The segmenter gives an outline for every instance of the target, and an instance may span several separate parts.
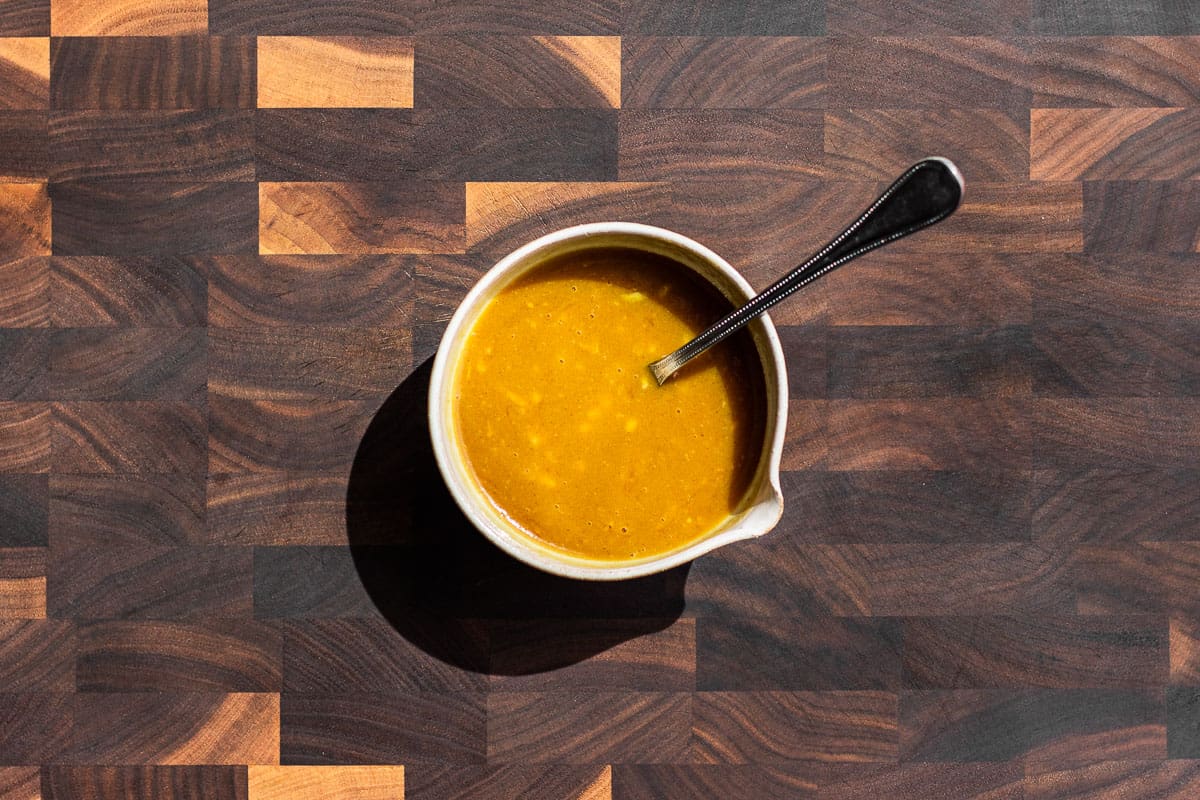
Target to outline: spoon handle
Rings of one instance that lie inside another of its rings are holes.
[[[859,256],[945,219],[958,207],[963,191],[963,181],[957,167],[946,158],[931,157],[916,163],[906,171],[861,215],[842,232],[809,259],[677,350],[649,366],[659,386],[688,361],[739,330],[750,321],[798,289]]]

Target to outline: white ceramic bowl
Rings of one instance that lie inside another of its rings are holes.
[[[668,257],[688,267],[710,282],[736,305],[744,304],[755,293],[747,281],[717,254],[689,238],[667,230],[635,223],[595,223],[564,229],[535,240],[503,258],[481,278],[463,300],[446,329],[433,364],[428,411],[433,448],[441,473],[458,505],[475,526],[497,546],[519,560],[550,573],[578,579],[619,580],[651,574],[688,562],[724,544],[765,534],[779,522],[783,506],[779,472],[787,418],[787,381],[782,349],[775,329],[766,314],[749,325],[765,374],[767,416],[762,453],[746,509],[728,519],[718,530],[680,549],[638,560],[600,561],[567,555],[540,544],[497,511],[478,485],[464,459],[452,409],[453,390],[458,362],[467,334],[487,303],[515,278],[553,257],[576,250],[614,246],[640,249]]]

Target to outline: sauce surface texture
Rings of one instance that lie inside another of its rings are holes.
[[[454,411],[468,467],[497,509],[533,537],[560,551],[595,560],[626,560],[669,552],[706,535],[741,507],[761,455],[765,409],[762,373],[752,339],[745,331],[698,357],[663,387],[657,387],[646,365],[683,344],[730,309],[729,302],[686,268],[665,257],[615,247],[568,254],[542,264],[504,289],[487,305],[467,336],[456,380]]]

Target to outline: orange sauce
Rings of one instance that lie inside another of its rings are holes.
[[[453,410],[469,470],[495,507],[529,535],[556,550],[594,560],[637,559],[676,550],[709,533],[742,507],[763,450],[765,396],[761,365],[751,337],[745,331],[699,357],[659,388],[646,365],[682,345],[730,309],[730,302],[690,270],[665,257],[615,247],[565,255],[537,267],[491,299],[467,335],[456,377]]]

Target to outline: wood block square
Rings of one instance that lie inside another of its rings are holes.
[[[204,33],[208,30],[208,0],[54,0],[51,4],[51,34],[56,37],[107,36],[163,36]]]
[[[41,619],[46,617],[46,548],[2,548],[0,552],[0,619]]]
[[[50,53],[50,39],[45,37],[27,38],[0,38],[0,110],[48,108],[49,103]]]
[[[51,255],[51,206],[46,184],[1,183],[0,188],[0,257]]]
[[[45,403],[0,402],[0,473],[43,473],[48,471],[51,451],[50,422],[50,411]]]
[[[249,800],[404,800],[404,766],[371,765],[367,766],[250,766],[248,772]]]
[[[413,46],[411,41],[394,37],[266,37],[258,37],[258,107],[263,108],[343,108],[366,107],[412,108],[413,104]]]
[[[4,800],[42,800],[41,790],[40,768],[36,767],[19,767],[0,767],[0,797]]]

